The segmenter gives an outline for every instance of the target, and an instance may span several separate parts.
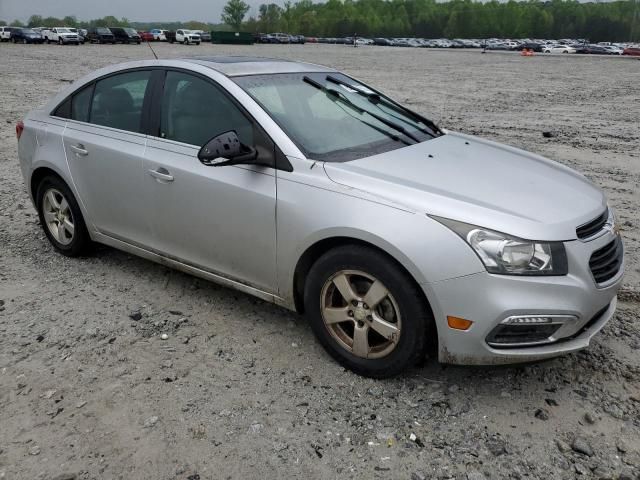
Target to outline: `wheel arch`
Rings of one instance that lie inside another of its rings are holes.
[[[70,188],[72,187],[69,184],[59,172],[49,166],[39,166],[32,172],[29,184],[30,194],[34,205],[37,205],[37,201],[36,196],[38,186],[43,179],[48,176],[53,176],[57,177],[62,181]]]
[[[399,260],[395,255],[390,254],[388,250],[372,242],[355,237],[345,236],[331,236],[317,241],[308,247],[299,258],[293,274],[293,301],[297,312],[301,314],[305,313],[304,304],[304,291],[309,271],[315,262],[324,254],[334,248],[347,245],[357,245],[373,249],[388,257],[417,287],[425,306],[428,310],[433,320],[434,336],[427,339],[427,349],[426,353],[430,356],[437,356],[439,340],[438,327],[431,302],[414,273],[417,267],[407,260],[409,266]]]

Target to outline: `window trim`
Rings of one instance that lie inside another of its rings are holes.
[[[154,75],[154,71],[163,71],[165,67],[157,66],[150,66],[148,67],[137,67],[121,70],[104,75],[88,82],[77,88],[56,105],[49,114],[49,116],[67,121],[77,122],[78,124],[89,125],[98,128],[105,128],[129,134],[144,135],[151,135],[149,127],[148,110],[150,110],[148,103],[148,96],[150,104],[152,95],[155,90],[154,78],[157,74]],[[151,74],[149,80],[145,93],[142,106],[140,131],[132,131],[91,123],[91,116],[96,84],[100,81],[122,74],[138,72],[139,71],[150,71]],[[70,118],[72,113],[71,104],[74,96],[87,87],[92,87],[89,110],[89,121],[85,122]],[[58,109],[68,101],[69,103],[69,117],[60,117],[55,114]]]
[[[275,141],[246,108],[225,88],[213,79],[203,74],[185,68],[175,67],[163,67],[164,74],[154,89],[154,93],[149,113],[150,121],[148,135],[154,137],[154,140],[168,142],[195,148],[202,147],[174,140],[163,138],[160,135],[163,98],[167,75],[170,72],[181,73],[193,76],[211,84],[235,106],[253,125],[253,127],[261,130],[261,134],[271,142],[274,146],[273,159],[273,164],[267,167],[289,172],[293,172],[293,167],[287,158],[282,152]]]

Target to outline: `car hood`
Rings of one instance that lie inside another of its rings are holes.
[[[493,142],[457,133],[449,133],[440,137],[404,148],[369,157],[342,163],[325,163],[325,171],[331,180],[350,188],[366,192],[368,196],[401,208],[481,226],[530,240],[576,240],[576,228],[600,215],[606,207],[606,199],[602,191],[582,175],[565,166],[531,153]]]

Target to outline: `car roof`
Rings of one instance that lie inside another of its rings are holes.
[[[213,56],[211,57],[196,57],[180,59],[187,62],[199,64],[210,68],[230,77],[237,76],[266,74],[287,73],[320,72],[334,71],[332,68],[309,63],[283,59],[247,56]]]

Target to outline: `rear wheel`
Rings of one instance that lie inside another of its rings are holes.
[[[45,234],[54,248],[63,254],[71,257],[78,256],[86,252],[91,244],[90,238],[80,209],[72,193],[66,184],[59,178],[55,176],[44,177],[38,186],[36,196],[39,219]]]
[[[361,375],[377,378],[382,378],[395,375],[418,363],[424,356],[427,339],[436,334],[432,315],[417,285],[394,261],[380,251],[362,246],[348,245],[331,250],[318,259],[309,272],[305,286],[304,303],[311,326],[317,338],[330,355],[345,367]]]

